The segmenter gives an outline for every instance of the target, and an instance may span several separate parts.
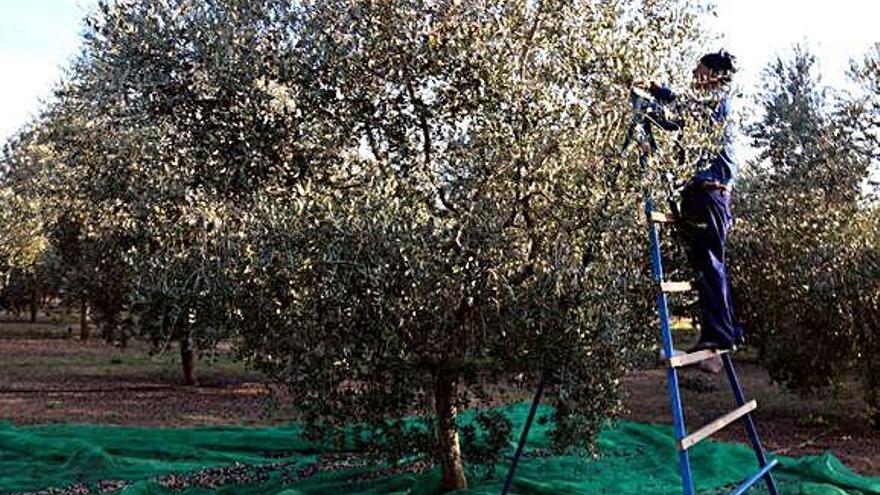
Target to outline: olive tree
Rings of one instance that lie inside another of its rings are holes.
[[[180,339],[185,367],[193,348],[230,336],[240,345],[241,356],[289,386],[293,402],[316,434],[335,435],[342,422],[359,421],[357,441],[395,456],[431,452],[442,468],[445,490],[466,486],[462,452],[495,459],[511,428],[501,415],[481,414],[496,451],[480,454],[474,430],[466,430],[462,447],[457,419],[462,407],[491,404],[493,385],[518,375],[552,382],[556,445],[591,447],[601,421],[619,407],[620,378],[632,349],[644,344],[651,301],[640,225],[642,180],[632,155],[623,165],[619,148],[629,121],[628,80],[646,76],[681,78],[692,63],[701,10],[688,1],[625,2],[427,1],[382,2],[247,0],[102,1],[87,22],[83,49],[49,114],[47,135],[57,157],[42,189],[79,227],[77,238],[94,242],[101,259],[90,265],[112,282],[113,308],[126,308],[134,326],[160,342]],[[402,418],[427,412],[427,422],[412,424]]]
[[[196,348],[210,347],[228,334],[224,309],[225,226],[233,223],[223,218],[229,208],[249,209],[252,191],[270,180],[273,185],[287,184],[300,172],[291,119],[270,111],[277,101],[267,81],[285,77],[288,63],[284,58],[289,5],[279,1],[240,1],[212,2],[181,0],[161,3],[142,1],[100,2],[95,12],[86,19],[83,49],[59,95],[61,100],[54,117],[55,139],[63,155],[57,174],[65,195],[80,199],[76,213],[102,225],[100,239],[119,240],[103,253],[112,253],[115,267],[124,270],[126,285],[113,292],[133,317],[130,327],[150,337],[157,346],[179,340],[186,383],[196,383],[193,369]]]
[[[466,487],[457,417],[461,408],[486,403],[490,385],[521,372],[533,378],[543,374],[555,385],[555,435],[558,445],[591,446],[601,420],[618,409],[619,380],[630,350],[645,334],[635,323],[650,314],[650,295],[643,290],[647,268],[642,241],[638,169],[629,167],[611,181],[629,114],[625,80],[653,71],[678,75],[697,32],[691,7],[675,2],[656,2],[636,7],[624,2],[568,2],[422,1],[362,3],[318,1],[302,3],[295,47],[299,82],[279,83],[283,111],[310,116],[299,145],[310,151],[302,180],[282,194],[269,188],[240,219],[245,233],[238,241],[234,313],[247,359],[289,385],[293,403],[319,434],[336,435],[335,426],[355,419],[371,426],[355,435],[361,442],[384,445],[394,455],[433,451],[442,469],[445,490]],[[483,421],[492,431],[510,431],[503,418],[489,415]],[[412,413],[429,413],[427,425],[406,423],[402,418]]]
[[[0,305],[18,312],[28,307],[31,322],[35,322],[39,306],[44,294],[52,291],[56,280],[52,275],[54,257],[47,238],[45,217],[46,205],[43,199],[30,193],[30,185],[39,176],[42,165],[51,155],[51,150],[34,140],[35,124],[24,128],[5,145],[0,168],[0,233],[2,239],[0,249]]]
[[[873,153],[875,162],[864,186],[871,200],[880,202],[880,168],[876,161],[880,156],[880,43],[876,43],[862,59],[851,64],[850,75],[862,90],[862,94],[857,99],[857,105],[862,109],[857,129],[860,133],[860,137],[864,140]]]

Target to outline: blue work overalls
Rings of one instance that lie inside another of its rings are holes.
[[[743,332],[735,316],[730,286],[725,263],[725,249],[727,237],[732,221],[730,210],[730,193],[720,188],[704,188],[697,185],[691,185],[682,193],[681,210],[682,218],[693,227],[686,227],[689,231],[685,236],[689,261],[692,268],[696,273],[695,284],[698,290],[700,309],[701,332],[700,343],[726,348],[741,341]]]
[[[734,152],[734,132],[729,117],[730,112],[727,97],[722,95],[711,117],[714,125],[724,126],[721,147],[713,156],[697,161],[697,171],[683,191],[681,201],[681,213],[688,231],[685,236],[689,261],[696,274],[696,284],[699,296],[701,331],[700,344],[727,348],[742,341],[743,331],[736,318],[725,261],[726,241],[733,219],[730,210],[731,190],[737,169]]]

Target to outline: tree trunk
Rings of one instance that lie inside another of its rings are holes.
[[[192,336],[189,333],[180,338],[180,348],[184,381],[185,385],[196,385],[195,372],[195,352],[193,348]]]
[[[37,320],[38,306],[38,294],[36,288],[34,288],[31,293],[30,304],[30,322],[34,324]]]
[[[868,363],[864,371],[863,378],[864,398],[866,405],[868,419],[871,426],[876,429],[880,429],[880,370],[876,365]]]
[[[88,340],[90,336],[90,330],[88,320],[88,307],[84,298],[80,305],[80,339],[84,341]]]
[[[436,376],[435,391],[435,410],[437,418],[437,431],[440,461],[442,470],[442,487],[444,491],[467,489],[467,481],[464,472],[456,420],[457,416],[457,408],[454,402],[457,394],[458,382],[457,377],[441,370]]]

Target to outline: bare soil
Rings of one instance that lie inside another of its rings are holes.
[[[753,415],[763,446],[774,453],[793,456],[822,453],[829,450],[857,473],[874,476],[880,475],[880,431],[869,426],[860,390],[853,384],[835,392],[806,398],[795,394],[772,382],[767,372],[754,361],[734,358],[737,373],[747,400],[755,399],[759,407]],[[726,374],[710,375],[695,369],[685,368],[679,376],[686,421],[692,431],[735,408],[736,404]],[[628,418],[636,421],[672,424],[672,419],[665,368],[635,371],[626,378]],[[734,424],[717,433],[713,439],[749,443],[744,427]]]
[[[152,353],[146,344],[134,341],[124,350],[96,338],[84,342],[76,338],[67,338],[66,326],[58,325],[55,333],[41,333],[38,339],[23,336],[22,328],[32,324],[0,321],[0,419],[21,425],[52,423],[77,423],[154,426],[183,426],[237,424],[261,424],[290,420],[277,406],[279,391],[267,388],[259,374],[247,370],[225,351],[201,358],[195,367],[199,386],[183,386],[178,349],[173,347],[164,352]],[[38,323],[44,330],[50,324]]]

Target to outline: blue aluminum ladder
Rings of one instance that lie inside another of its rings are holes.
[[[646,180],[643,187],[644,205],[650,243],[653,276],[658,288],[656,304],[661,323],[662,347],[666,365],[675,436],[684,495],[695,495],[694,486],[688,451],[695,445],[735,421],[741,420],[746,429],[758,462],[758,470],[732,490],[731,495],[743,495],[759,480],[763,478],[770,495],[779,495],[771,471],[778,461],[774,459],[768,462],[751,415],[757,406],[756,400],[746,401],[728,351],[703,350],[684,355],[675,355],[667,301],[667,294],[694,290],[693,284],[689,282],[670,282],[665,280],[661,252],[659,224],[676,224],[680,216],[670,173],[666,174],[667,198],[671,213],[655,212],[653,196]],[[683,413],[678,378],[678,368],[717,358],[721,359],[738,407],[688,435]],[[624,152],[634,139],[639,145],[639,165],[642,178],[646,179],[651,169],[651,155],[657,152],[657,144],[653,136],[650,110],[658,107],[650,94],[634,89],[631,94],[631,102],[634,110],[633,119],[628,131],[623,148]]]

